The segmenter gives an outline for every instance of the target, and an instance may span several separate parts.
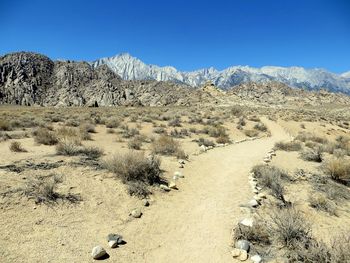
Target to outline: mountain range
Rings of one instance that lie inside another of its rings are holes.
[[[89,63],[95,68],[102,65],[106,65],[125,80],[145,80],[170,81],[189,85],[193,87],[198,87],[209,81],[221,89],[228,89],[239,84],[251,82],[262,83],[267,83],[273,81],[280,82],[294,88],[299,88],[309,90],[317,90],[324,89],[333,92],[341,92],[346,94],[350,94],[350,71],[342,74],[336,74],[323,69],[306,69],[302,67],[285,67],[265,66],[260,68],[256,68],[247,66],[233,66],[223,70],[217,70],[213,68],[202,69],[190,72],[180,71],[173,67],[169,66],[162,67],[155,65],[149,65],[134,57],[127,53],[122,53],[116,56],[99,59]]]

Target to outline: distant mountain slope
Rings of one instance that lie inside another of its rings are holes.
[[[242,83],[253,82],[266,83],[272,81],[277,81],[288,85],[292,87],[313,90],[325,89],[332,92],[340,92],[350,94],[350,72],[340,75],[321,69],[305,69],[301,67],[276,67],[268,66],[260,68],[256,68],[245,66],[236,66],[220,71],[213,68],[205,69],[189,72],[183,72],[179,71],[173,67],[161,67],[154,65],[147,65],[140,60],[126,53],[121,54],[113,57],[100,59],[90,63],[95,67],[102,65],[106,65],[125,80],[136,80],[151,79],[161,81],[170,81],[187,84],[195,87],[203,85],[205,82],[210,81],[220,88],[227,89],[231,87]]]

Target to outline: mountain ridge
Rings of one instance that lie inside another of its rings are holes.
[[[105,64],[116,73],[126,80],[133,80],[152,79],[160,81],[172,81],[189,85],[194,87],[198,87],[210,81],[220,88],[227,89],[242,83],[253,82],[265,83],[271,81],[277,81],[288,85],[294,88],[301,88],[311,90],[316,90],[325,89],[332,92],[341,92],[346,94],[350,94],[350,72],[346,72],[342,74],[333,73],[321,68],[306,69],[298,66],[287,67],[273,66],[264,66],[260,68],[256,68],[248,66],[232,66],[222,70],[218,70],[212,67],[200,69],[192,71],[180,71],[171,66],[165,66],[163,67],[151,64],[146,64],[141,60],[130,55],[129,53],[124,52],[112,57],[105,57],[89,63],[95,67]]]

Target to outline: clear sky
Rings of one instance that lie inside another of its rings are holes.
[[[315,67],[324,68],[338,73],[350,70],[350,0],[195,0],[126,0],[122,1],[54,0],[0,0],[0,54],[22,50],[42,53],[54,59],[62,58],[76,60],[93,60],[101,57],[112,56],[122,52],[127,52],[147,63],[161,65],[171,65],[181,70],[191,70],[213,66],[219,70],[234,65],[248,65],[258,67],[266,65]]]

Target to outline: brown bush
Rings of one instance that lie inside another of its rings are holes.
[[[327,162],[323,167],[323,171],[328,175],[334,180],[339,181],[346,183],[349,182],[350,178],[350,162],[346,160],[344,159],[346,158],[339,158],[337,159],[332,159]]]
[[[10,122],[8,120],[0,119],[0,131],[10,131],[12,130],[12,126]]]
[[[280,243],[288,248],[293,249],[297,248],[300,243],[305,244],[309,242],[311,238],[311,228],[309,224],[305,220],[301,213],[293,207],[287,207],[289,208],[277,209],[273,210],[270,216],[268,223],[268,230],[272,238],[274,238],[277,243]]]
[[[27,150],[23,148],[20,142],[14,141],[13,143],[12,141],[9,147],[12,152],[27,152]]]
[[[34,140],[35,142],[39,144],[50,145],[54,145],[58,143],[58,139],[55,133],[46,128],[38,128],[33,132]]]
[[[254,137],[258,136],[259,132],[257,130],[253,130],[247,129],[249,130],[244,130],[244,134],[249,137]]]
[[[125,183],[132,181],[148,183],[150,185],[161,182],[161,178],[160,159],[154,156],[150,156],[149,158],[146,158],[143,153],[131,151],[125,154],[119,154],[115,155],[108,159],[102,162],[102,166],[112,172]]]
[[[79,195],[75,195],[70,193],[68,194],[61,194],[57,192],[57,185],[63,182],[62,176],[56,175],[55,173],[45,177],[41,176],[37,176],[29,179],[24,188],[19,190],[30,199],[35,199],[35,203],[43,203],[47,204],[54,203],[58,200],[67,201],[74,203],[80,201],[81,199]]]
[[[153,153],[157,154],[168,155],[172,155],[176,156],[178,153],[182,151],[182,150],[179,143],[169,136],[163,135],[158,138],[152,143],[152,149]]]
[[[276,150],[291,151],[297,151],[301,150],[302,147],[300,142],[293,141],[291,142],[277,142],[274,147]]]
[[[328,213],[331,215],[336,215],[336,208],[334,204],[329,200],[322,195],[320,194],[314,194],[309,196],[309,205],[317,210],[323,211]]]

